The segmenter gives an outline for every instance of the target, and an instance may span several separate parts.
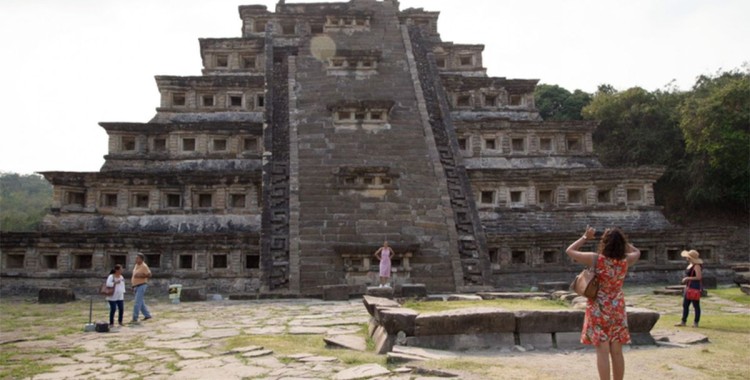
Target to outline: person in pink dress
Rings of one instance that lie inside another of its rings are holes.
[[[379,270],[380,283],[379,287],[390,287],[390,284],[388,282],[391,276],[391,260],[395,253],[393,251],[389,246],[388,242],[386,240],[382,246],[373,255],[380,261]]]
[[[577,262],[588,266],[595,267],[599,288],[596,298],[588,300],[581,337],[581,343],[595,346],[597,355],[597,367],[600,379],[610,379],[610,357],[611,361],[612,375],[615,380],[623,379],[625,366],[622,345],[630,343],[631,339],[628,328],[624,294],[622,288],[629,266],[635,265],[640,256],[640,250],[630,244],[622,231],[618,228],[608,229],[604,231],[598,246],[598,252],[587,252],[578,250],[589,240],[594,239],[595,230],[587,226],[584,235],[569,246],[565,252]]]

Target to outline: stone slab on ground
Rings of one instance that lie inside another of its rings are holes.
[[[76,300],[75,295],[72,289],[59,287],[52,287],[48,288],[41,288],[38,293],[38,303],[42,304],[59,303],[65,303],[72,302]]]
[[[352,380],[372,378],[373,377],[389,375],[391,372],[386,368],[378,364],[366,364],[355,367],[346,369],[337,373],[337,374],[333,376],[333,380]]]
[[[194,350],[189,350],[186,349],[182,350],[176,350],[177,355],[181,357],[183,359],[196,359],[209,358],[212,356],[211,355],[205,352]]]
[[[388,352],[386,355],[386,362],[390,364],[407,363],[412,362],[425,361],[429,359],[423,357],[414,355],[400,353],[392,352]]]
[[[360,336],[354,335],[336,335],[334,336],[328,336],[324,338],[325,343],[329,346],[335,347],[339,347],[357,351],[366,351],[367,348],[365,339]]]
[[[421,357],[427,360],[435,360],[455,358],[459,356],[457,354],[449,351],[411,346],[404,346],[398,345],[394,346],[392,352],[402,354],[416,356]]]
[[[240,330],[232,328],[227,329],[210,329],[204,330],[200,335],[206,338],[215,339],[230,337],[240,335]]]
[[[273,350],[263,349],[259,349],[261,350],[256,350],[243,353],[241,356],[245,358],[255,358],[263,356],[265,356],[273,354]]]
[[[686,331],[682,329],[678,329],[677,331],[669,330],[654,330],[651,335],[658,342],[667,342],[687,345],[705,343],[709,343],[708,337],[700,333],[692,331]],[[687,327],[688,330],[693,328]]]
[[[263,350],[264,348],[263,346],[251,345],[252,346],[248,346],[236,348],[222,353],[222,355],[226,355],[241,354],[253,351]]]
[[[750,295],[750,285],[745,284],[741,284],[743,285],[740,285],[740,291],[745,294]]]

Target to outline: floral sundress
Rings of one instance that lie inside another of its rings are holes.
[[[625,302],[622,287],[628,268],[627,260],[616,260],[608,258],[602,255],[598,255],[596,266],[596,274],[599,281],[599,289],[595,300],[588,300],[581,337],[581,343],[589,345],[597,345],[601,342],[618,342],[624,344],[630,343],[631,339],[628,328]]]

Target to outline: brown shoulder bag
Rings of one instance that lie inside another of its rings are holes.
[[[596,299],[599,287],[599,283],[596,274],[596,266],[598,262],[598,256],[593,267],[588,267],[582,270],[580,274],[578,274],[570,285],[570,289],[579,295],[584,296],[592,300]]]

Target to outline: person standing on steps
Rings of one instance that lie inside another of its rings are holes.
[[[685,276],[681,282],[687,286],[683,295],[683,312],[681,322],[674,326],[685,326],[689,315],[690,304],[692,303],[695,311],[693,327],[699,327],[701,315],[700,299],[692,300],[688,299],[687,292],[688,289],[697,289],[702,292],[702,276],[703,262],[698,251],[694,250],[682,251],[680,255],[688,261],[688,265],[685,271]]]
[[[144,262],[145,256],[141,253],[137,253],[136,259],[136,263],[134,267],[131,282],[135,296],[132,323],[137,323],[141,312],[144,316],[143,320],[147,320],[153,318],[145,302],[145,293],[148,287],[147,282],[152,275],[148,265]]]
[[[380,283],[379,287],[390,287],[390,284],[388,282],[391,276],[391,260],[395,253],[393,251],[389,246],[388,242],[386,240],[381,248],[380,248],[373,254],[380,262],[379,269],[379,273]]]
[[[620,228],[606,229],[600,239],[597,252],[587,252],[579,250],[586,241],[594,239],[596,230],[587,226],[585,234],[566,249],[566,254],[577,262],[589,266],[594,267],[599,286],[596,298],[588,300],[581,337],[581,343],[596,346],[597,366],[600,379],[610,379],[610,358],[611,360],[612,376],[617,380],[623,379],[625,367],[622,345],[631,342],[627,321],[626,308],[622,287],[629,267],[635,264],[640,256],[640,250],[630,244]]]

